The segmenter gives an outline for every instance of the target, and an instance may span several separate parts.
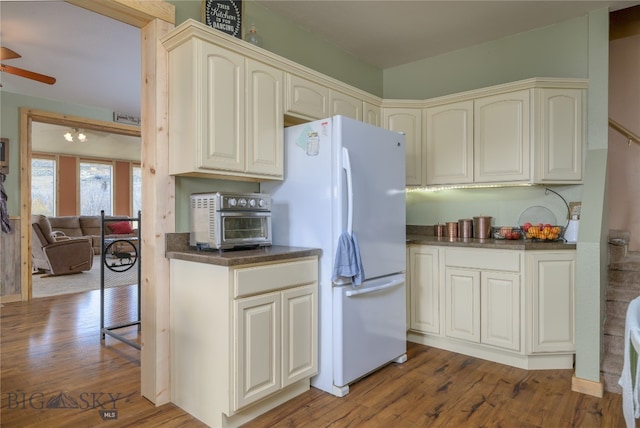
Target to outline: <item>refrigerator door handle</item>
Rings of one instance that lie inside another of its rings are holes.
[[[343,168],[346,174],[347,188],[348,207],[347,216],[347,231],[350,236],[352,234],[353,224],[353,190],[352,181],[351,166],[349,152],[347,148],[343,147],[342,150],[342,156]]]
[[[345,297],[351,297],[366,294],[372,293],[388,289],[400,285],[404,282],[404,278],[402,279],[396,279],[380,285],[368,288],[359,289],[355,290],[349,290],[345,292]]]

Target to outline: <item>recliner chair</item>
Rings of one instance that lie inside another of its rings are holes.
[[[60,275],[76,273],[90,270],[92,266],[94,254],[90,238],[73,238],[66,236],[60,232],[53,232],[50,224],[46,216],[42,215],[33,215],[31,220],[32,228],[32,256],[34,269],[47,271],[52,275]]]

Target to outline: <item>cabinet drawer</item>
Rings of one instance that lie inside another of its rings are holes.
[[[309,284],[317,281],[318,273],[317,259],[313,258],[288,262],[271,264],[239,269],[234,271],[235,283],[234,298],[257,294]]]
[[[477,249],[446,249],[444,260],[446,266],[450,266],[466,268],[514,272],[520,272],[521,268],[521,251],[508,251]]]

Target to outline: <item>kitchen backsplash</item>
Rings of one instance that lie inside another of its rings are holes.
[[[545,186],[483,188],[469,189],[454,189],[435,192],[413,191],[408,189],[406,197],[406,209],[407,225],[432,225],[455,221],[476,216],[492,216],[492,226],[507,225],[516,226],[520,216],[526,209],[535,206],[541,206],[549,209],[555,216],[559,225],[565,225],[568,221],[568,210],[563,200],[551,192],[545,193]],[[581,202],[583,185],[573,186],[554,186],[550,188],[561,195],[568,202]]]

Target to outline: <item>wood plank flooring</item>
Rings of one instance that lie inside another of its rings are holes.
[[[88,427],[103,426],[122,427],[205,427],[200,422],[172,404],[158,407],[140,395],[140,351],[111,337],[100,340],[100,291],[95,291],[36,299],[28,303],[17,302],[4,304],[0,309],[1,346],[0,373],[0,390],[2,397],[0,412],[0,427]],[[136,320],[136,286],[124,286],[105,290],[108,308],[105,312],[105,326],[111,326]],[[137,325],[117,331],[129,339],[140,343]]]
[[[572,370],[526,371],[408,342],[408,361],[402,365],[391,364],[351,386],[350,394],[341,399],[314,389],[245,425],[249,428],[270,427],[551,427],[624,428],[620,395],[606,392],[602,399],[570,391]],[[8,303],[0,308],[1,347],[0,376],[0,426],[5,427],[92,427],[96,426],[129,427],[198,427],[205,426],[172,404],[156,407],[140,395],[140,362],[138,350],[112,338],[101,341],[99,333],[99,290],[71,295],[36,299],[28,303]],[[113,302],[117,302],[107,314],[107,324],[120,322],[135,309],[135,295],[131,287],[118,287]],[[140,340],[136,326],[123,330],[131,340]]]

